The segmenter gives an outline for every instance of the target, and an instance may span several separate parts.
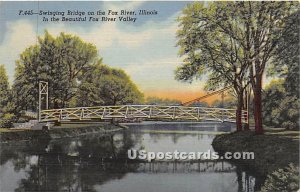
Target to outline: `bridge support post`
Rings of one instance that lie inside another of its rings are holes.
[[[223,110],[224,108],[224,102],[225,94],[223,90],[221,93],[222,105]],[[222,122],[224,122],[224,112],[222,109]]]
[[[46,99],[46,103],[45,108],[48,109],[48,82],[42,81],[40,81],[39,84],[39,103],[38,116],[38,120],[40,123],[41,119],[42,103],[42,96],[45,95]]]
[[[246,124],[245,122],[244,129],[246,130],[250,129],[249,121],[250,107],[251,92],[251,88],[249,85],[248,90],[246,87],[245,96],[246,109],[247,113],[246,116],[244,117],[246,120]]]

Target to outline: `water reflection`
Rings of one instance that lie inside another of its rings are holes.
[[[128,131],[121,132],[112,136],[100,136],[96,134],[78,138],[54,140],[46,140],[27,143],[18,142],[10,144],[1,144],[0,169],[1,191],[134,191],[142,191],[146,192],[159,191],[168,191],[172,192],[191,191],[254,191],[256,179],[240,168],[224,161],[170,162],[144,162],[130,161],[127,157],[127,149],[145,149],[156,152],[160,151],[164,152],[176,150],[189,152],[190,151],[203,151],[212,150],[211,143],[214,135],[192,134],[169,134],[147,133],[140,132],[140,130],[154,127],[150,125],[146,125],[139,129],[134,126]],[[191,125],[170,126],[160,125],[164,129],[178,129],[182,127],[195,130],[195,127],[188,127]],[[159,129],[155,125],[154,129]]]

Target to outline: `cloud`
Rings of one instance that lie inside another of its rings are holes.
[[[151,21],[146,22],[139,30],[136,26],[125,26],[127,30],[123,30],[119,27],[120,23],[118,22],[112,22],[102,23],[99,25],[89,28],[88,30],[82,27],[70,27],[63,23],[56,24],[52,24],[46,28],[52,34],[58,35],[61,32],[71,33],[79,36],[86,41],[94,44],[100,49],[104,49],[110,47],[114,45],[121,45],[127,48],[137,48],[145,45],[155,37],[162,38],[171,34],[175,34],[177,27],[176,23],[170,25],[168,20],[159,25]]]
[[[80,36],[84,40],[91,43],[95,44],[97,48],[101,50],[113,47],[117,44],[125,47],[123,48],[128,48],[133,49],[143,45],[144,41],[150,41],[153,36],[152,30],[146,31],[130,33],[132,32],[124,32],[118,28],[116,23],[99,25],[99,27],[93,27],[88,31],[83,31],[83,29],[79,29],[69,28],[64,24],[60,24],[53,24],[45,28],[52,34],[56,36],[61,32],[69,33]],[[11,82],[12,81],[14,72],[14,68],[15,60],[18,59],[20,53],[24,51],[28,47],[35,44],[37,39],[36,26],[31,22],[27,20],[17,20],[19,21],[7,22],[7,30],[5,34],[3,42],[0,46],[0,50],[1,56],[0,62],[6,65]],[[39,33],[42,33],[45,29],[40,27],[39,29]]]
[[[100,49],[104,49],[112,46],[118,44],[126,47],[127,48],[135,48],[143,45],[146,41],[150,40],[153,35],[153,31],[148,29],[148,28],[142,31],[137,29],[134,33],[132,28],[137,28],[133,26],[129,26],[130,30],[126,32],[118,27],[121,23],[117,22],[100,22],[102,23],[92,26],[90,26],[89,29],[79,26],[80,27],[72,27],[72,25],[63,23],[56,24],[52,24],[46,28],[52,34],[58,35],[61,32],[71,33],[80,36],[84,40],[92,43],[96,45]],[[135,10],[145,2],[139,1],[135,2],[124,2],[121,4],[117,2],[106,2],[104,5],[103,10]],[[153,25],[150,22],[145,25]],[[77,25],[76,23],[73,25]]]
[[[73,34],[79,36],[85,41],[95,44],[100,51],[105,53],[100,55],[104,57],[105,62],[110,65],[122,68],[131,75],[133,80],[144,90],[153,89],[159,87],[154,82],[160,82],[159,89],[165,89],[170,87],[170,83],[175,86],[194,87],[181,84],[174,80],[174,72],[176,65],[180,64],[180,60],[177,56],[177,52],[174,48],[175,33],[177,29],[177,23],[173,21],[174,17],[179,13],[175,13],[166,20],[158,23],[150,20],[138,26],[130,25],[125,25],[122,29],[120,23],[113,22],[109,23],[99,23],[86,27],[73,23],[55,23],[39,25],[38,34],[42,35],[45,28],[56,37],[61,32]],[[7,66],[10,78],[12,80],[14,69],[14,61],[18,58],[20,53],[30,46],[35,44],[36,40],[36,23],[23,20],[18,20],[7,24],[8,32],[5,33],[4,41],[0,46],[0,51],[5,57],[1,58],[0,62],[4,62]],[[121,8],[125,9],[129,8],[133,9],[141,5],[141,2],[129,2]],[[104,5],[108,8],[119,10],[118,5],[113,2]],[[150,76],[150,81],[147,80],[146,76]]]
[[[69,28],[64,24],[59,24],[51,25],[46,29],[51,33],[49,34],[57,35],[61,32],[70,33],[79,36],[84,40],[88,42],[92,43],[96,45],[98,49],[103,49],[108,48],[116,44],[116,43],[123,46],[127,48],[133,48],[137,47],[142,46],[145,41],[150,40],[152,35],[150,31],[136,32],[135,33],[129,32],[124,32],[117,27],[117,23],[113,22],[111,23],[105,23],[96,27],[92,27],[88,30],[81,28]]]
[[[13,78],[15,61],[16,60],[18,59],[20,53],[24,51],[29,45],[31,45],[35,44],[36,40],[37,40],[36,33],[33,26],[29,21],[25,20],[17,20],[19,21],[11,22],[7,23],[7,31],[5,34],[4,40],[0,47],[1,58],[0,62],[6,66],[11,82]]]

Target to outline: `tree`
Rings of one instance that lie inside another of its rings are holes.
[[[291,2],[240,2],[242,9],[242,13],[244,14],[243,21],[245,29],[245,38],[241,40],[247,53],[247,58],[250,67],[249,74],[254,95],[254,114],[256,133],[263,134],[262,119],[262,83],[263,75],[267,65],[275,55],[275,51],[278,46],[281,39],[287,34],[287,30],[284,28],[289,28],[288,24],[284,20],[291,15],[295,10],[295,5]]]
[[[138,89],[136,85],[132,82],[127,74],[123,70],[111,68],[105,65],[103,65],[99,64],[94,65],[92,70],[83,78],[80,86],[79,87],[77,102],[77,106],[86,106],[109,105],[136,104],[142,103],[143,99],[143,95]]]
[[[166,105],[180,105],[182,102],[180,100],[172,99],[165,98],[153,97],[147,97],[146,102],[146,104],[153,105],[161,105],[159,104]]]
[[[9,128],[12,127],[15,117],[15,116],[13,113],[14,106],[11,100],[11,91],[9,85],[8,77],[4,65],[0,65],[0,125],[1,129],[3,127]]]
[[[264,113],[267,118],[266,123],[273,126],[280,126],[289,129],[295,128],[299,128],[299,107],[300,103],[299,94],[299,62],[300,56],[299,42],[300,44],[299,37],[300,33],[299,28],[299,15],[300,11],[298,11],[285,18],[284,32],[286,31],[283,36],[280,40],[275,50],[275,54],[274,58],[271,63],[269,70],[269,75],[278,77],[283,78],[277,84],[271,83],[266,89],[264,97],[266,104],[264,104]],[[273,100],[273,104],[272,106],[269,100],[271,94],[278,98]]]
[[[280,123],[280,113],[278,113],[279,106],[281,101],[284,99],[285,95],[285,90],[283,86],[283,80],[274,80],[267,86],[266,87],[263,96],[263,108],[264,124],[268,126],[281,126]]]
[[[5,69],[4,65],[0,65],[0,114],[5,112],[2,110],[7,106],[9,99],[10,93],[9,86],[8,77],[6,73],[6,69]]]
[[[194,102],[191,106],[198,107],[209,107],[209,104],[207,102],[203,101],[196,101],[198,102]]]
[[[221,100],[215,100],[211,105],[212,107],[221,108],[234,108],[232,107],[236,106],[236,101],[232,98],[227,98],[229,99],[224,99],[223,103]]]
[[[20,56],[20,58],[17,62],[16,72],[14,85],[14,89],[17,105],[21,107],[21,109],[27,109],[36,110],[38,99],[38,85],[39,81],[47,81],[49,85],[49,107],[54,108],[58,108],[67,107],[71,99],[75,96],[78,85],[78,81],[87,71],[91,69],[91,65],[102,60],[98,58],[96,47],[92,44],[83,42],[79,37],[62,33],[56,38],[52,36],[46,31],[44,37],[40,37],[37,45],[27,48]]]
[[[290,94],[285,87],[285,80],[280,79],[278,80],[273,80],[265,89],[263,96],[263,108],[264,124],[270,126],[283,127],[287,129],[295,129],[299,127],[299,110],[300,102],[298,98],[294,96],[290,96]]]
[[[279,106],[279,107],[272,112],[272,115],[276,117],[279,117],[278,122],[280,126],[285,128],[288,129],[299,129],[299,115],[300,101],[299,99],[295,97],[291,97],[287,95],[285,95],[285,97],[280,101]]]
[[[289,95],[299,97],[299,73],[300,49],[299,45],[300,41],[300,31],[299,27],[300,25],[300,21],[299,17],[300,11],[298,11],[288,16],[290,17],[285,18],[285,23],[287,23],[284,28],[285,32],[283,37],[281,38],[275,51],[275,56],[271,64],[270,71],[273,76],[277,75],[285,79],[284,86],[286,90]]]
[[[229,21],[226,14],[235,14],[234,10],[225,3],[211,3],[206,6],[202,3],[196,2],[186,7],[183,11],[183,15],[178,19],[180,28],[177,32],[178,43],[176,44],[180,46],[179,56],[185,57],[184,64],[177,69],[176,74],[176,79],[186,81],[192,81],[196,76],[196,79],[203,76],[208,76],[208,79],[206,87],[209,89],[214,89],[226,86],[232,86],[236,94],[237,100],[237,113],[236,115],[237,131],[242,130],[242,113],[244,94],[249,82],[247,82],[247,72],[248,66],[244,59],[244,53],[241,45],[233,36],[224,31],[223,27],[221,24],[226,22],[231,33],[240,33],[237,30],[240,23],[235,20]]]
[[[268,175],[264,184],[261,189],[261,192],[277,191],[284,192],[298,191],[299,189],[299,178],[300,180],[299,173],[299,165],[291,164],[281,169],[279,169]]]
[[[295,11],[295,3],[289,2],[226,2],[222,3],[218,2],[213,2],[206,5],[199,3],[195,3],[187,7],[182,13],[186,16],[179,18],[181,29],[178,34],[179,39],[178,43],[181,47],[180,55],[186,57],[184,66],[180,70],[184,69],[186,76],[181,76],[181,79],[210,72],[210,78],[214,84],[224,82],[233,86],[237,94],[238,99],[237,114],[237,128],[240,129],[239,115],[244,91],[250,82],[254,95],[254,108],[255,130],[257,134],[263,134],[262,119],[262,104],[261,100],[262,80],[265,69],[267,65],[275,55],[275,48],[279,46],[279,42],[286,34],[288,30],[284,30],[288,24],[283,21]]]

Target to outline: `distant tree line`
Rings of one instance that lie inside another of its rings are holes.
[[[179,100],[173,99],[163,98],[155,97],[151,96],[153,97],[147,97],[145,103],[145,104],[154,105],[162,105],[160,104],[167,105],[181,105],[182,102]]]

